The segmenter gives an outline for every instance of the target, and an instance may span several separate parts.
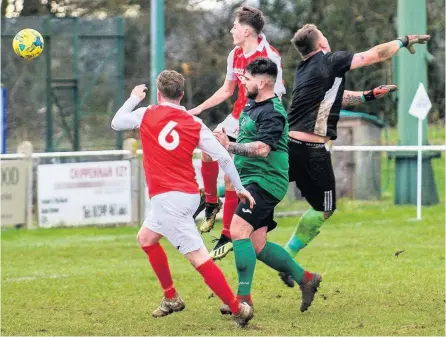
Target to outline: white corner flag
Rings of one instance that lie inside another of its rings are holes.
[[[432,104],[429,98],[423,83],[420,82],[417,90],[409,110],[410,114],[418,118],[418,145],[417,168],[417,220],[421,220],[421,197],[422,185],[421,187],[422,179],[422,153],[421,149],[422,143],[422,122],[426,117],[432,106]]]
[[[429,98],[426,90],[423,84],[424,83],[419,83],[419,86],[417,90],[409,110],[409,113],[414,116],[422,120],[424,120],[430,110],[432,106],[432,104]]]

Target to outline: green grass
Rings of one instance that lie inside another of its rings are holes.
[[[381,160],[381,200],[390,203],[394,203],[395,183],[395,157],[393,156],[389,158],[387,153],[382,153]],[[431,164],[434,176],[437,192],[440,202],[445,203],[445,169],[446,165],[445,160],[445,153],[442,151],[440,158],[431,158]],[[298,210],[303,211],[307,210],[308,205],[305,200],[295,202],[293,197],[286,196],[276,209],[276,210],[282,212]],[[429,126],[428,133],[428,137],[430,144],[440,145],[446,143],[445,136],[445,127],[441,127]],[[398,134],[396,129],[389,129],[389,133],[388,142],[382,141],[382,145],[397,145],[397,140]],[[371,171],[376,168],[370,167]],[[373,186],[372,181],[369,185]]]
[[[446,143],[446,139],[445,128],[444,122],[441,124],[432,124],[428,125],[427,132],[427,139],[429,144],[434,145],[442,145]],[[383,130],[381,134],[382,145],[398,145],[398,132],[397,128],[388,128]],[[387,135],[385,134],[387,130]],[[417,136],[414,138],[417,139]]]
[[[387,154],[383,152],[382,157],[382,174],[381,178],[382,184],[382,193],[383,199],[387,199],[393,202],[393,198],[395,179],[395,158],[388,159]],[[435,179],[438,194],[440,199],[443,199],[445,195],[445,153],[442,151],[440,158],[431,158],[431,163]],[[444,124],[440,125],[432,125],[434,124],[428,126],[428,136],[427,134],[428,143],[432,145],[442,145],[446,144],[446,136],[445,132],[446,130]],[[382,145],[398,145],[398,133],[396,128],[388,128],[388,136],[384,130],[382,133]]]
[[[258,263],[253,288],[256,316],[247,329],[237,329],[229,318],[219,314],[219,300],[211,295],[201,277],[172,246],[164,241],[175,283],[187,306],[186,311],[161,319],[153,319],[149,314],[158,305],[162,292],[144,254],[137,246],[135,238],[138,229],[134,227],[19,230],[10,229],[2,231],[2,317],[1,335],[267,335],[445,335],[445,291],[444,204],[423,208],[423,220],[419,222],[410,220],[416,215],[414,206],[393,206],[388,201],[374,202],[355,202],[343,200],[339,204],[339,211],[324,226],[321,234],[298,256],[298,260],[308,269],[321,272],[324,281],[313,305],[307,313],[299,313],[300,295],[298,288],[290,289],[282,285],[275,272]],[[297,219],[284,218],[279,220],[279,227],[270,234],[270,239],[282,244],[287,241]],[[220,263],[232,286],[236,285],[236,273],[232,254]],[[204,235],[208,248],[212,247],[210,235]],[[405,250],[397,257],[395,251]]]
[[[389,202],[393,202],[393,195],[395,188],[395,158],[388,159],[387,153],[383,153],[381,158],[382,166],[381,176],[382,188],[382,196],[384,200],[389,200]],[[445,194],[445,155],[442,151],[440,158],[431,158],[431,163],[436,183],[437,191],[440,199],[444,198]],[[436,124],[438,125],[430,124],[427,129],[427,135],[428,143],[432,145],[442,145],[446,144],[445,124]],[[398,145],[398,130],[395,128],[388,128],[382,130],[381,137],[381,145]]]
[[[383,153],[382,201],[368,202],[340,200],[336,214],[324,226],[321,234],[297,258],[304,267],[322,273],[324,281],[313,306],[305,314],[299,313],[300,295],[298,288],[290,289],[282,285],[275,273],[259,262],[257,266],[253,290],[255,305],[255,317],[247,329],[236,329],[228,317],[219,316],[219,300],[213,297],[200,276],[173,247],[164,241],[175,283],[187,306],[186,311],[161,319],[152,319],[150,313],[158,304],[162,294],[158,283],[135,239],[138,227],[18,230],[10,229],[2,231],[1,335],[291,335],[445,335],[445,245],[445,156],[431,160],[441,203],[437,206],[423,207],[423,221],[413,221],[417,212],[414,206],[392,206],[394,189],[394,161],[387,167],[386,157]],[[288,240],[297,218],[281,218],[277,229],[270,234],[270,240],[283,244]],[[237,280],[232,254],[219,263],[234,290]],[[431,144],[445,144],[445,132],[443,127],[430,127],[428,138]],[[279,205],[278,210],[304,210],[308,207],[305,201],[291,202],[286,199]],[[393,128],[389,132],[389,144],[396,144],[397,134]],[[205,242],[210,249],[212,237],[205,235]],[[395,251],[405,251],[397,257]]]

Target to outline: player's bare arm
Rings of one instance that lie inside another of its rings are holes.
[[[362,92],[360,91],[351,91],[345,90],[343,94],[342,105],[342,107],[356,106],[361,104],[363,103],[362,96]]]
[[[342,103],[342,107],[356,106],[368,101],[380,99],[392,92],[393,92],[399,89],[396,85],[381,85],[371,90],[363,91],[352,91],[344,90]]]
[[[393,41],[378,45],[372,48],[367,51],[355,54],[352,61],[350,69],[352,70],[358,68],[370,65],[376,63],[382,62],[392,57],[400,48],[404,47],[408,49],[411,54],[415,54],[414,44],[424,44],[430,39],[430,35],[411,35],[407,36],[401,37]]]
[[[188,111],[190,114],[197,115],[204,111],[213,107],[221,103],[232,96],[234,92],[237,82],[230,80],[225,80],[223,86],[214,93],[211,97],[201,104],[193,109]]]
[[[231,153],[236,154],[248,157],[267,157],[271,150],[270,146],[260,141],[256,141],[256,142],[240,144],[241,143],[230,142],[227,149]]]
[[[267,157],[270,151],[271,151],[271,147],[267,144],[260,141],[250,142],[252,143],[246,143],[242,144],[234,142],[230,142],[228,137],[226,135],[224,131],[214,131],[214,135],[227,151],[231,153],[248,157]]]

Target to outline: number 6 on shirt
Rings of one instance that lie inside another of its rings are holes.
[[[166,125],[161,131],[159,135],[158,140],[159,144],[165,149],[170,151],[175,149],[179,144],[179,135],[177,131],[173,129],[178,123],[173,121],[169,121]],[[172,141],[168,142],[166,138],[170,135],[172,137]]]

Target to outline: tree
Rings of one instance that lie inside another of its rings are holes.
[[[287,1],[283,0],[260,0],[260,8],[269,19],[273,32],[280,32],[278,38],[270,35],[270,39],[281,52],[284,60],[284,71],[288,92],[291,92],[295,67],[300,62],[300,57],[289,42],[295,31],[306,23],[315,23],[328,38],[332,50],[346,50],[354,52],[358,52],[366,50],[373,46],[397,38],[395,19],[397,11],[396,1],[378,0],[374,1],[358,0],[339,0],[335,2],[327,0],[312,1],[306,0]],[[431,121],[444,117],[444,40],[444,2],[440,0],[427,0],[428,18],[428,33],[433,36],[427,47],[436,59],[429,65],[429,94],[433,103],[435,112],[430,115]],[[346,88],[350,90],[358,90],[369,89],[384,83],[392,83],[392,60],[350,72],[346,75]],[[379,115],[392,125],[396,125],[396,111],[395,104],[392,100],[386,99],[357,107],[362,111]],[[284,102],[288,102],[290,95],[286,95]]]

